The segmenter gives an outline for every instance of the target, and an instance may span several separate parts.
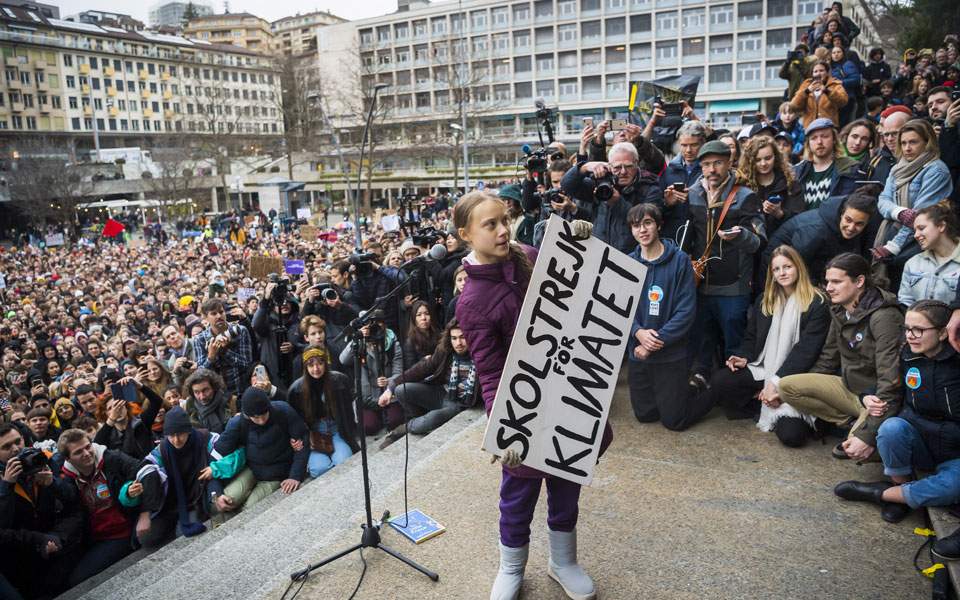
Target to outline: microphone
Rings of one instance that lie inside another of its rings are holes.
[[[544,98],[540,97],[535,100],[535,106],[537,109],[541,109],[541,110],[545,108],[545,103]]]
[[[531,146],[529,144],[525,144],[521,146],[521,151],[526,155],[530,154],[531,150]]]
[[[424,263],[430,261],[438,261],[446,258],[448,253],[444,245],[440,244],[434,244],[426,255],[422,255],[415,258],[402,265],[400,269],[405,270],[418,267]]]

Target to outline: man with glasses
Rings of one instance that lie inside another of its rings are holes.
[[[691,339],[694,366],[690,384],[699,392],[705,390],[716,348],[722,343],[723,357],[734,355],[740,345],[747,323],[747,313],[750,303],[755,255],[766,241],[766,233],[758,196],[754,191],[736,182],[737,177],[731,163],[731,149],[721,141],[715,140],[703,145],[696,156],[703,176],[689,189],[688,198],[690,218],[691,258],[696,259],[705,258],[706,262],[698,290],[697,315]]]
[[[880,149],[870,161],[867,170],[867,179],[878,182],[882,185],[886,184],[887,179],[891,170],[897,161],[895,153],[897,146],[898,135],[900,130],[906,122],[912,118],[910,111],[902,106],[893,106],[881,112],[880,131],[882,142]]]
[[[581,162],[569,169],[560,183],[565,194],[582,201],[576,217],[593,223],[593,235],[625,253],[631,252],[637,245],[626,217],[631,207],[648,201],[663,209],[663,193],[658,184],[656,176],[641,169],[639,165],[639,155],[634,145],[628,142],[621,142],[614,145],[609,152],[609,162]],[[612,196],[608,200],[597,199],[594,192],[594,184],[612,173],[614,179]]]

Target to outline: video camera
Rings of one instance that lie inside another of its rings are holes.
[[[527,171],[540,173],[546,171],[549,161],[549,156],[547,148],[543,147],[533,150],[529,145],[525,144],[521,149],[524,155],[520,162]]]
[[[436,227],[428,227],[419,229],[412,236],[413,243],[418,246],[431,246],[442,238],[444,237]]]
[[[376,272],[375,264],[378,258],[378,255],[374,253],[364,253],[360,254],[352,254],[347,259],[350,265],[355,268],[355,272],[358,277],[366,277],[371,275]]]
[[[273,303],[279,306],[285,302],[291,290],[289,278],[275,273],[270,273],[268,277],[268,282],[275,284],[275,286],[271,294],[271,299]]]

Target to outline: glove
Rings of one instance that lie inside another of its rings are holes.
[[[901,223],[905,226],[912,228],[915,219],[917,214],[917,211],[908,208],[903,210],[899,212],[896,218]]]
[[[571,226],[575,239],[582,240],[588,239],[592,233],[592,223],[578,219],[571,222]]]
[[[499,460],[501,460],[503,465],[509,468],[516,468],[522,464],[521,455],[511,448],[508,448],[504,453],[502,457],[499,457],[495,455],[491,458],[491,464],[493,464]]]
[[[887,248],[883,246],[879,246],[871,249],[870,251],[874,260],[879,261],[892,257],[893,253]]]

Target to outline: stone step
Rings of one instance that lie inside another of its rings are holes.
[[[952,515],[947,509],[940,507],[929,507],[927,511],[938,539],[952,534],[960,528],[960,519]],[[960,561],[946,561],[945,565],[949,572],[954,591],[960,594]]]
[[[295,571],[306,566],[309,559],[344,549],[328,545],[332,539],[342,539],[345,531],[355,530],[358,543],[364,514],[361,460],[358,454],[321,477],[309,482],[290,497],[278,492],[220,526],[194,538],[179,538],[154,553],[134,555],[61,596],[60,600],[88,597],[100,600],[126,600],[130,598],[166,600],[181,598],[192,600],[204,597],[254,599],[268,596]],[[373,516],[378,520],[385,509],[401,515],[404,506],[383,506],[376,501],[403,488],[405,445],[402,439],[385,450],[371,453],[369,463]],[[486,420],[481,410],[464,411],[438,430],[422,438],[409,436],[409,478],[424,468],[449,444],[473,427],[480,427]],[[411,508],[415,507],[415,499],[411,499]]]

